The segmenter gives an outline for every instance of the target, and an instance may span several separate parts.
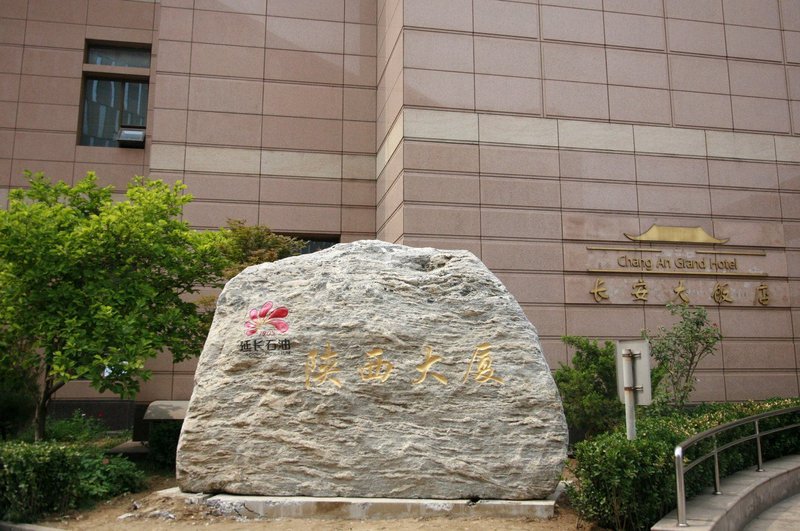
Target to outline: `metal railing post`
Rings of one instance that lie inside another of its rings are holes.
[[[713,436],[714,450],[714,463],[715,485],[714,494],[717,495],[721,494],[720,476],[719,469],[719,461],[718,452],[717,439],[716,435]]]
[[[680,527],[688,527],[686,509],[686,503],[684,479],[683,454],[683,448],[680,446],[676,446],[674,452],[675,468],[676,472],[677,494],[677,503],[678,525]]]
[[[758,465],[757,470],[759,473],[764,471],[763,467],[763,463],[761,441],[760,428],[758,418],[755,421],[756,442],[757,450],[757,461]]]

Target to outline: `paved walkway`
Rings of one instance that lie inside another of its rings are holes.
[[[800,528],[800,493],[782,501],[774,505],[757,516],[743,529],[746,531],[778,531],[789,530],[794,531]]]

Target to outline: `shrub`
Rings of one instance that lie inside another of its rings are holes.
[[[104,457],[102,450],[89,446],[82,446],[52,442],[31,443],[19,442],[0,443],[0,520],[23,521],[34,521],[45,513],[62,511],[125,492],[138,490],[144,485],[144,476],[133,464],[120,457]]]
[[[690,413],[675,412],[665,415],[648,415],[637,422],[638,439],[628,441],[622,429],[576,444],[576,464],[573,469],[577,482],[569,488],[570,500],[582,518],[596,522],[601,526],[616,529],[648,529],[676,506],[675,479],[673,450],[676,445],[692,435],[730,421],[770,410],[791,407],[800,405],[800,399],[776,399],[771,401],[705,405],[698,407]],[[755,445],[752,441],[728,449],[720,454],[720,473],[722,478],[756,463]],[[764,438],[763,443],[764,459],[800,452],[800,438],[794,429]],[[713,484],[713,460],[709,459],[686,474],[685,483],[688,498]],[[719,446],[753,432],[751,426],[743,426],[730,431],[719,437]],[[761,422],[762,431],[781,425],[797,423],[800,419],[799,413],[791,418],[771,419]],[[708,440],[688,450],[685,458],[690,461],[710,451],[713,442]]]
[[[150,461],[156,466],[160,468],[175,469],[177,448],[182,425],[182,421],[171,421],[165,420],[152,422],[150,428],[148,442],[149,451],[148,456]]]
[[[71,417],[67,419],[57,420],[48,419],[46,432],[48,440],[63,442],[86,442],[98,439],[105,434],[106,428],[101,421],[93,417],[85,415],[79,409],[74,411]]]
[[[574,440],[581,440],[612,429],[618,425],[624,417],[624,409],[617,396],[615,346],[607,340],[601,348],[597,341],[578,336],[563,336],[562,341],[569,346],[574,347],[576,351],[572,358],[572,367],[562,365],[553,375],[560,392],[567,422]]]
[[[30,423],[34,415],[36,404],[36,389],[32,379],[18,377],[3,370],[0,374],[0,438],[4,440],[17,434],[23,428]]]

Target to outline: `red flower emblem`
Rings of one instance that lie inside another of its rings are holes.
[[[255,335],[260,330],[264,330],[269,326],[273,327],[281,333],[287,332],[289,328],[288,323],[283,319],[288,315],[289,311],[285,306],[273,307],[273,301],[268,301],[260,308],[254,308],[249,311],[249,320],[245,322],[246,333],[247,336]]]

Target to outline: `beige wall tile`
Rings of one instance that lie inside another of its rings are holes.
[[[721,95],[673,91],[673,118],[676,125],[723,128],[732,128],[731,100],[730,96]]]
[[[159,38],[168,40],[183,41],[192,41],[192,32],[193,10],[188,9],[174,8],[162,6],[159,11],[160,14],[158,32]]]
[[[186,109],[188,106],[189,82],[189,78],[185,76],[164,74],[158,74],[156,78],[156,83],[154,89],[154,100],[156,108]]]
[[[563,149],[559,151],[560,161],[560,173],[562,177],[568,177],[588,179],[597,179],[621,181],[635,181],[637,177],[634,156],[629,154],[621,154],[580,151],[571,151]]]
[[[734,128],[738,129],[764,131],[782,133],[789,133],[791,129],[788,101],[782,100],[736,96],[732,96],[731,101],[733,109]]]
[[[749,26],[755,26],[780,29],[780,17],[778,4],[778,0],[767,0],[763,2],[751,2],[747,0],[723,0],[723,4],[725,12],[725,23],[730,24]]]
[[[141,29],[153,29],[155,8],[154,2],[134,2],[123,0],[89,0],[87,17],[86,22],[90,25],[131,27]]]
[[[245,203],[225,203],[197,201],[188,204],[184,209],[184,220],[194,227],[215,229],[226,226],[229,219],[239,219],[250,225],[255,225],[259,223],[258,210],[258,205]],[[268,224],[272,230],[277,228]]]
[[[734,133],[711,131],[706,131],[706,138],[708,155],[713,157],[737,158],[763,160],[775,160],[775,150],[772,136],[738,133]]]
[[[404,111],[404,136],[411,138],[423,138],[445,140],[478,141],[478,115],[474,113],[451,112],[415,109],[408,109]]]
[[[541,35],[543,39],[604,44],[603,21],[603,16],[602,12],[542,5],[540,9],[541,25]]]
[[[780,31],[776,30],[726,25],[725,32],[728,56],[774,61],[783,61],[783,49]]]
[[[626,151],[633,151],[633,129],[631,125],[617,124],[607,124],[559,120],[559,143],[561,147],[573,148],[596,149]]]
[[[772,337],[777,338],[790,337],[791,331],[791,324],[788,312],[776,309],[761,308],[753,309],[736,309],[726,308],[721,311],[721,324],[728,333],[726,338],[751,338],[755,339]]]
[[[521,270],[533,272],[562,271],[563,264],[560,243],[484,239],[482,260],[491,270]]]
[[[376,187],[374,181],[360,180],[342,180],[342,204],[348,205],[369,206],[374,208],[376,201]],[[373,211],[373,218],[375,217]]]
[[[685,20],[667,19],[667,33],[670,51],[677,52],[683,52],[710,55],[725,56],[725,38],[724,27],[720,24]]]
[[[263,47],[265,43],[265,28],[266,20],[264,16],[256,15],[225,12],[195,10],[194,15],[192,38],[196,42],[259,47]]]
[[[796,162],[800,162],[800,139],[777,136],[774,137],[776,152],[777,161]]]
[[[637,153],[665,153],[683,155],[706,156],[705,136],[703,132],[694,130],[673,128],[641,126],[635,125],[633,129]]]
[[[188,114],[187,142],[191,143],[249,147],[261,147],[261,117],[257,115],[247,114],[219,113],[192,111]]]
[[[26,160],[17,158],[13,162],[11,170],[10,186],[13,188],[27,186],[27,181],[23,173],[28,170],[32,173],[42,172],[47,176],[52,178],[68,180],[73,173],[73,162],[46,161],[42,160]]]
[[[608,99],[606,85],[545,80],[544,85],[544,92],[545,114],[553,116],[608,120]]]
[[[494,177],[482,176],[480,190],[482,206],[535,207],[558,207],[561,203],[560,184],[554,180],[519,177]]]
[[[20,103],[19,107],[16,111],[16,121],[22,127],[28,129],[34,129],[54,131],[75,132],[78,126],[78,105],[56,105],[27,103]],[[3,127],[14,127],[14,123]],[[9,113],[10,117],[13,119],[14,113]]]
[[[558,151],[554,150],[519,147],[494,146],[484,144],[480,145],[480,170],[482,174],[518,175],[529,176],[533,175],[546,177],[547,176],[557,177],[559,173]]]
[[[721,0],[706,0],[698,2],[691,0],[666,0],[665,4],[667,16],[674,18],[713,22],[723,22],[723,10]]]
[[[375,212],[374,208],[355,207],[343,207],[341,217],[341,227],[342,232],[375,233]]]
[[[795,219],[795,220],[800,219],[800,194],[789,192],[783,192],[780,194],[781,204],[781,214],[783,218],[788,220]]]
[[[709,181],[712,186],[740,187],[778,189],[778,175],[776,166],[772,163],[753,163],[737,161],[708,160]]]
[[[539,333],[553,337],[559,337],[565,333],[564,324],[564,311],[563,307],[552,306],[522,305],[523,310],[529,321],[533,324]]]
[[[61,161],[73,161],[75,151],[75,133],[30,132],[18,130],[15,134],[14,141],[14,159]]]
[[[263,79],[264,57],[264,49],[248,47],[195,43],[192,46],[191,61],[191,70],[193,74],[200,74],[214,76]]]
[[[85,39],[85,26],[81,24],[71,24],[52,22],[31,21],[27,21],[27,25],[21,20],[24,36],[25,44],[29,46],[42,46],[54,48],[69,48],[83,50]],[[4,28],[8,35],[16,32],[16,28]]]
[[[338,84],[342,83],[342,71],[344,67],[344,56],[337,54],[326,54],[322,53],[267,49],[265,56],[265,79],[270,80],[305,81],[309,82]]]
[[[727,61],[723,59],[672,55],[669,60],[672,86],[673,90],[680,90],[726,94],[730,93]]]
[[[785,58],[787,62],[796,63],[800,63],[800,32],[792,31],[783,31],[782,33],[784,41],[785,53]]]
[[[150,136],[154,141],[179,143],[180,142],[186,142],[187,111],[183,110],[163,109],[156,109],[153,113],[152,125],[150,129]]]
[[[191,44],[186,42],[160,40],[158,44],[156,67],[158,72],[179,73],[190,73]]]
[[[690,215],[699,215],[706,216],[711,214],[711,208],[709,194],[707,190],[700,188],[685,188],[674,186],[670,187],[645,185],[638,185],[638,194],[639,210],[645,212],[678,213]]]
[[[373,89],[343,88],[343,118],[348,119],[370,121],[375,121],[376,115],[376,91]]]
[[[279,175],[286,176],[331,178],[338,179],[342,176],[342,155],[303,152],[263,150],[261,160],[261,175]],[[347,175],[348,178],[353,178],[353,175]]]
[[[193,110],[227,112],[237,113],[260,114],[262,110],[262,94],[263,86],[262,82],[241,80],[194,77],[190,81],[189,102],[189,108]]]
[[[144,161],[147,150],[85,146],[78,145],[74,147],[75,151],[74,157],[77,162],[94,162],[114,164],[118,164],[141,165]]]
[[[26,47],[23,54],[22,63],[22,74],[28,74],[46,76],[77,77],[81,77],[82,71],[83,54],[82,50],[74,50]]]
[[[17,120],[17,112],[18,106],[17,102],[10,102],[0,101],[0,127],[12,129],[14,128]],[[32,104],[20,104],[30,108]],[[43,107],[40,105],[36,105],[33,107]],[[34,111],[31,109],[28,114]],[[44,125],[48,125],[46,120]],[[41,114],[40,112],[35,114]],[[74,128],[74,122],[72,129]]]
[[[636,186],[632,184],[622,184],[600,183],[581,181],[561,181],[561,204],[562,208],[614,211],[634,211],[637,207]]]
[[[11,130],[0,130],[0,158],[5,159],[11,159],[13,155],[13,151],[15,131]]]
[[[504,143],[537,146],[559,146],[557,121],[537,118],[530,118],[515,116],[507,116],[483,114],[479,116],[480,132],[480,140],[483,142]]]
[[[186,171],[252,174],[258,174],[260,167],[260,151],[252,149],[224,148],[193,146],[186,146]]]
[[[780,185],[781,189],[795,191],[800,190],[800,168],[796,165],[782,164],[778,164],[778,172]]]
[[[376,0],[345,0],[345,20],[349,22],[368,23],[375,24],[377,19],[377,4]],[[318,4],[314,0],[313,4]]]
[[[731,89],[731,93],[735,95],[780,98],[787,98],[786,70],[783,66],[744,61],[729,61],[729,66]]]
[[[28,0],[28,11],[27,15],[30,20],[38,20],[82,24],[86,22],[88,0]]]
[[[475,75],[475,100],[476,110],[525,114],[542,114],[542,80],[525,78],[487,75]]]
[[[375,56],[377,52],[376,48],[377,44],[376,26],[368,24],[358,24],[346,23],[344,26],[344,33],[345,37],[344,44],[344,53],[349,54],[364,55]]]
[[[604,8],[607,12],[617,12],[656,16],[663,16],[664,14],[662,1],[658,0],[604,0],[603,4]]]
[[[13,18],[22,19],[26,18],[28,7],[28,0],[7,0],[4,4],[4,16],[9,18]]]
[[[543,74],[546,79],[551,80],[574,81],[601,83],[606,83],[605,54],[603,48],[551,43],[544,43],[542,47],[543,55]]]
[[[343,43],[344,39],[344,26],[340,23],[317,20],[283,18],[267,16],[267,31],[266,42],[268,48],[286,49],[304,51],[330,53],[344,53]]]
[[[15,45],[0,45],[0,72],[18,74],[21,72],[22,66],[23,48]]]
[[[764,247],[782,247],[787,245],[784,235],[784,225],[775,221],[766,221],[750,220],[744,221],[715,219],[713,223],[714,227],[713,233],[724,238],[730,238],[729,244],[736,245],[752,246],[760,249]],[[784,264],[780,269],[786,269]]]
[[[538,274],[519,272],[501,272],[496,275],[521,304],[528,303],[556,304],[564,302],[564,281],[562,275]]]
[[[605,306],[602,312],[598,312],[596,308],[590,307],[566,307],[566,334],[573,335],[582,335],[600,339],[613,338],[639,338],[644,325],[643,312],[640,308],[625,308]]]
[[[403,144],[404,170],[425,170],[430,169],[451,172],[462,172],[477,173],[479,161],[477,145],[405,141]]]
[[[795,397],[799,393],[796,372],[777,371],[771,370],[767,372],[757,374],[749,373],[736,373],[730,370],[725,373],[725,380],[726,398],[731,401],[744,400],[762,400],[775,397]]]
[[[327,120],[306,118],[288,117],[264,116],[262,128],[262,146],[266,148],[313,150],[330,151],[342,151],[342,123],[338,120]]]
[[[703,186],[707,185],[709,181],[708,174],[708,162],[704,159],[698,159],[670,157],[646,156],[636,155],[636,170],[638,182],[689,184]]]
[[[267,205],[261,204],[259,212],[259,222],[268,226],[275,231],[284,232],[290,232],[302,234],[323,234],[330,233],[337,234],[341,232],[340,216],[339,207],[291,205]]]
[[[559,212],[527,209],[495,208],[481,208],[481,222],[480,228],[482,237],[561,239],[561,218]]]
[[[188,188],[188,192],[198,200],[225,201],[241,201],[256,202],[259,197],[259,179],[255,177],[245,177],[221,175],[187,174],[184,181]]]
[[[153,143],[150,150],[150,169],[154,171],[162,170],[176,170],[180,171],[184,170],[186,145],[177,145]]]
[[[125,191],[128,185],[135,176],[144,174],[142,165],[106,164],[102,163],[76,162],[73,171],[73,182],[83,178],[90,171],[96,172],[98,182],[101,186],[112,185],[118,191]]]
[[[540,52],[539,43],[515,39],[475,36],[474,70],[478,73],[541,78]],[[473,58],[470,57],[467,71],[471,71]]]
[[[342,158],[342,174],[344,179],[359,179],[376,180],[376,157],[373,155],[362,156],[364,155],[357,155],[345,154]]]
[[[264,15],[266,11],[267,0],[237,0],[235,3],[228,0],[195,0],[194,5],[195,9],[202,9],[216,11],[227,11],[239,13],[255,14]],[[185,0],[179,0],[181,3],[180,7],[192,7],[191,2],[186,3]],[[164,4],[165,0],[160,0]]]
[[[346,152],[365,153],[375,153],[375,138],[376,134],[374,122],[356,121],[344,121],[342,124],[342,151]]]
[[[603,16],[605,32],[605,44],[609,45],[660,50],[665,50],[664,20],[660,17],[655,17],[607,12]]]
[[[404,67],[411,68],[433,69],[466,72],[472,72],[474,59],[473,48],[473,36],[465,35],[427,31],[406,30],[403,34]]]
[[[16,101],[19,99],[20,91],[20,76],[15,74],[0,74],[0,100],[7,101]]]
[[[345,9],[345,0],[332,0],[324,2],[320,2],[317,0],[272,0],[267,3],[267,11],[268,15],[284,17],[336,21],[343,21]]]
[[[343,194],[342,182],[334,179],[316,179],[291,177],[287,178],[271,177],[262,177],[260,182],[260,199],[262,203],[281,203],[329,205],[339,205]],[[257,189],[255,197],[259,197],[259,193]]]
[[[336,119],[342,119],[342,87],[305,85],[288,83],[279,83],[265,82],[264,87],[264,113],[282,116],[291,116]]]
[[[475,0],[473,4],[474,16],[474,32],[532,38],[538,38],[539,28],[538,11],[537,6],[527,3],[520,3],[491,0]]]
[[[403,96],[405,105],[413,105],[463,109],[474,109],[474,82],[472,74],[412,69],[406,69],[403,74]]]
[[[366,86],[371,87],[375,86],[376,61],[375,57],[352,55],[344,55],[344,83],[346,84]]]
[[[781,211],[780,199],[778,194],[774,192],[758,192],[749,190],[711,189],[712,212],[716,216],[761,217],[776,218]]]
[[[472,11],[472,0],[403,0],[401,7],[404,9],[404,25],[412,27],[421,27],[462,31],[472,31],[473,26]]]
[[[610,119],[614,121],[640,122],[669,125],[671,121],[671,106],[669,92],[665,90],[644,88],[609,86],[608,91]]]
[[[669,77],[667,65],[667,58],[666,54],[622,50],[606,49],[606,57],[608,77],[608,82],[612,84],[658,88],[669,88]]]

